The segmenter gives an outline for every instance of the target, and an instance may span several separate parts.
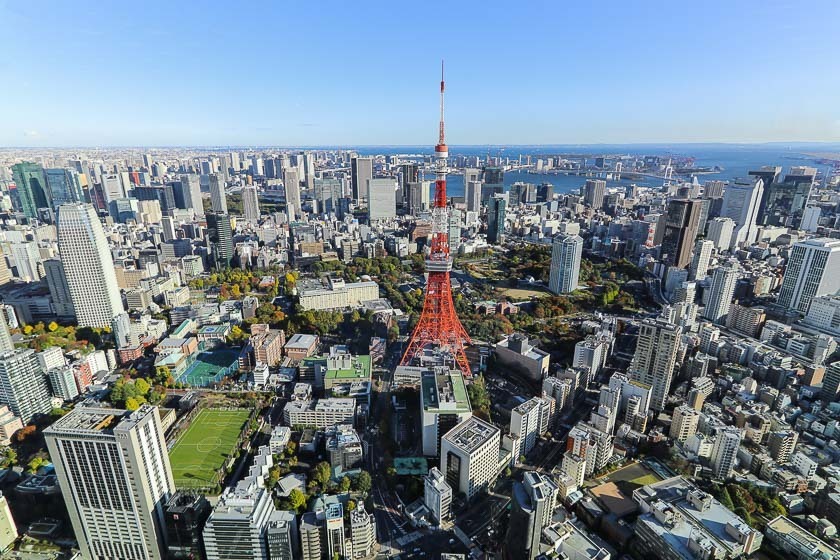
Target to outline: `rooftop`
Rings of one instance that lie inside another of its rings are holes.
[[[499,428],[485,421],[473,416],[453,428],[442,437],[448,441],[455,447],[469,453],[473,452],[486,442],[500,433]]]
[[[463,413],[470,412],[471,408],[464,381],[461,373],[447,368],[434,368],[433,372],[424,373],[421,378],[421,395],[424,411],[428,412],[445,411],[449,413]]]
[[[308,349],[314,345],[317,341],[317,336],[309,334],[301,334],[299,333],[292,336],[285,345],[285,348],[304,349]]]

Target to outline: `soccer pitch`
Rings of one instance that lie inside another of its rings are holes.
[[[200,411],[169,452],[169,456],[176,487],[191,488],[209,487],[215,485],[218,481],[217,473],[234,451],[240,435],[250,415],[250,411],[246,409],[223,410],[219,409],[206,409]]]

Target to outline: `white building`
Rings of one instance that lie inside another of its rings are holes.
[[[808,325],[820,330],[836,336],[840,336],[840,297],[831,295],[814,297],[803,322]]]
[[[260,212],[258,194],[256,186],[245,186],[242,190],[242,197],[243,213],[245,220],[254,223],[259,222]]]
[[[736,223],[730,243],[730,250],[743,245],[749,247],[756,239],[758,229],[756,224],[760,202],[764,188],[763,180],[759,177],[746,181],[738,180],[727,186],[724,193],[723,206],[721,216],[730,218]]]
[[[658,319],[654,320],[649,319],[642,322],[635,352],[629,370],[632,379],[651,387],[650,408],[657,411],[663,411],[672,380],[682,329],[677,326]]]
[[[450,485],[454,490],[464,494],[468,500],[487,490],[499,474],[501,433],[498,428],[476,417],[471,417],[443,436],[441,443],[441,471]]]
[[[795,243],[792,248],[777,302],[782,306],[791,308],[807,313],[814,297],[836,294],[840,289],[840,239],[816,238]]]
[[[700,413],[686,404],[678,406],[674,411],[670,432],[670,437],[684,443],[693,435],[697,432]]]
[[[350,531],[351,537],[353,558],[366,558],[372,556],[374,548],[377,543],[376,534],[376,524],[374,515],[366,511],[364,507],[364,502],[359,501],[357,508],[350,512]]]
[[[510,433],[519,438],[519,453],[526,456],[535,446],[539,437],[545,430],[544,418],[547,418],[547,401],[539,397],[533,397],[512,409],[510,423]],[[518,461],[518,457],[513,457],[512,461]]]
[[[88,204],[67,204],[59,207],[57,225],[59,252],[67,278],[67,283],[79,325],[102,328],[106,327],[110,328],[115,317],[124,311],[109,246],[101,223],[93,207]]]
[[[742,437],[742,433],[740,429],[732,426],[727,426],[718,430],[712,450],[711,459],[712,470],[715,477],[725,479],[730,478],[733,474]]]
[[[698,239],[695,243],[694,250],[694,254],[691,262],[690,269],[689,280],[695,280],[702,279],[706,277],[713,249],[715,245],[711,240]]]
[[[284,422],[287,426],[308,426],[323,429],[338,424],[355,424],[355,411],[356,401],[351,398],[325,398],[314,400],[299,400],[289,401],[284,408],[283,412]]]
[[[370,221],[385,219],[392,219],[396,217],[396,199],[397,183],[395,179],[391,178],[382,178],[380,179],[369,179],[367,182],[367,190],[369,217]]]
[[[438,456],[440,438],[454,427],[472,416],[471,408],[464,381],[460,372],[441,367],[428,372],[424,372],[421,377],[421,392],[420,396],[422,412],[421,414],[423,454],[427,456]]]
[[[147,404],[133,412],[93,407],[77,407],[44,431],[47,444],[77,540],[84,558],[119,558],[135,560],[157,560],[166,558],[163,519],[164,504],[175,489],[158,409]]]
[[[329,278],[327,287],[305,288],[300,289],[299,296],[301,307],[305,310],[316,310],[339,309],[350,307],[356,307],[367,301],[379,299],[379,287],[377,283],[372,281],[366,281],[350,283],[345,283],[343,279],[337,278]]]
[[[715,323],[719,324],[724,323],[732,303],[734,293],[740,273],[736,262],[732,261],[731,262],[719,267],[715,269],[712,275],[712,281],[708,301],[703,313],[703,316]]]
[[[709,221],[707,228],[708,233],[707,237],[713,244],[717,251],[728,251],[730,246],[735,226],[735,222],[731,218],[723,217],[718,217]]]
[[[578,288],[580,266],[582,254],[583,240],[580,236],[560,234],[553,239],[549,281],[549,290],[556,294],[572,292]]]
[[[209,175],[209,188],[211,196],[211,205],[213,213],[227,214],[228,210],[225,189],[225,181],[217,174],[214,173]]]
[[[45,376],[34,350],[28,349],[17,349],[0,355],[0,403],[8,406],[15,415],[19,417],[24,424],[28,424],[34,415],[49,413],[52,408],[49,387]]]
[[[446,481],[442,472],[436,467],[432,467],[427,475],[424,479],[424,504],[429,510],[435,522],[439,525],[444,521],[449,519],[451,512],[452,489]]]

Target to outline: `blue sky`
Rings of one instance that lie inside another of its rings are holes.
[[[436,140],[439,62],[447,59],[447,139],[450,144],[562,144],[574,143],[840,141],[840,46],[836,33],[840,4],[835,0],[804,2],[770,0],[687,2],[661,1],[521,2],[209,1],[0,1],[0,72],[4,83],[0,99],[0,146],[217,145],[348,145],[431,144]]]

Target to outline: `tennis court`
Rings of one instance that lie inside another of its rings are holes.
[[[222,349],[199,353],[194,362],[178,377],[177,381],[192,387],[206,387],[222,380],[224,377],[238,373],[238,365],[239,352],[232,350]]]

